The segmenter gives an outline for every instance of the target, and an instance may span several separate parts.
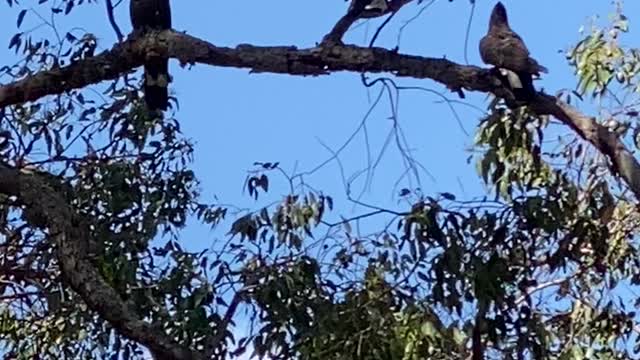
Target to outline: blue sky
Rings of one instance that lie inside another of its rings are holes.
[[[242,191],[247,172],[255,161],[279,162],[284,169],[310,170],[331,156],[322,144],[334,149],[338,149],[359,125],[378,93],[379,88],[367,89],[361,85],[359,74],[341,73],[315,78],[308,78],[266,74],[250,74],[244,69],[217,68],[200,65],[181,69],[174,60],[170,69],[174,80],[170,87],[181,103],[176,116],[181,122],[184,133],[196,142],[195,169],[202,182],[204,201],[227,203],[253,208],[258,205]],[[250,1],[189,0],[172,2],[174,27],[222,46],[233,46],[243,43],[258,45],[294,45],[302,48],[314,46],[346,10],[348,4],[341,0],[306,1],[302,0]],[[440,97],[428,92],[401,92],[398,121],[416,158],[433,178],[422,172],[420,185],[426,194],[448,191],[465,198],[482,195],[483,189],[476,175],[474,163],[467,162],[475,128],[481,116],[480,112],[468,106],[456,105],[460,124]],[[610,1],[578,0],[505,0],[512,26],[523,37],[534,57],[550,70],[538,84],[551,93],[563,88],[574,88],[576,81],[562,51],[579,39],[578,29],[594,14],[606,17],[614,8]],[[437,1],[402,31],[399,52],[432,57],[444,57],[460,63],[465,63],[464,39],[471,8],[468,0]],[[363,200],[380,206],[399,207],[394,185],[405,169],[393,144],[384,156],[370,188],[364,193]],[[79,27],[98,36],[100,49],[110,48],[116,39],[105,17],[104,2],[85,4],[59,23],[63,30]],[[337,164],[333,162],[305,180],[336,198],[337,214],[347,215],[362,212],[346,202]],[[380,151],[391,128],[389,101],[384,98],[367,119],[369,146],[374,156]],[[481,65],[476,44],[486,31],[488,16],[495,1],[477,0],[467,50],[469,63]],[[367,149],[360,132],[340,156],[348,178],[366,165]],[[229,230],[211,231],[208,227],[191,223],[184,231],[184,243],[194,250],[209,247]],[[396,45],[399,28],[424,5],[411,4],[397,15],[380,38],[378,45],[392,47]],[[15,32],[16,7],[10,10],[3,1],[0,14],[0,40],[6,44]],[[380,21],[371,21],[350,32],[346,41],[365,45]],[[453,100],[458,98],[430,80],[397,79],[398,85],[427,87]],[[631,21],[632,35],[639,24],[632,14],[640,14],[640,1],[628,1],[624,8]],[[283,179],[273,178],[274,190],[265,202],[277,199],[287,191]],[[124,1],[117,14],[118,23],[128,31],[128,1]],[[466,101],[484,110],[486,95],[467,93]],[[0,64],[14,63],[15,56],[4,46],[0,48]],[[47,15],[47,8],[25,0],[22,6],[32,6],[43,15]],[[25,27],[36,22],[35,17],[28,15]],[[551,131],[568,131],[556,125]],[[0,83],[8,82],[8,78],[0,76]]]

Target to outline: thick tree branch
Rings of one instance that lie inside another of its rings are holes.
[[[142,320],[135,311],[102,277],[89,258],[91,252],[89,227],[85,220],[73,210],[67,201],[67,196],[52,183],[52,179],[37,173],[27,173],[0,163],[0,193],[17,197],[24,206],[26,219],[32,226],[47,229],[51,239],[55,242],[63,280],[76,292],[81,296],[89,307],[125,336],[148,347],[157,359],[205,359],[201,355],[174,341],[163,332],[161,327],[152,325]]]
[[[162,32],[152,32],[143,37],[130,39],[99,55],[75,63],[66,67],[42,72],[13,83],[0,87],[0,107],[36,100],[44,96],[58,94],[102,81],[116,78],[142,65],[148,51],[160,52],[185,64],[198,63],[224,67],[245,68],[255,72],[263,72],[309,76],[325,75],[337,71],[368,72],[377,73],[388,72],[400,77],[409,77],[421,79],[431,79],[457,91],[464,89],[472,91],[491,92],[513,105],[513,96],[489,70],[475,66],[463,65],[444,59],[407,55],[380,48],[365,48],[356,46],[340,45],[303,49],[292,47],[261,47],[241,44],[235,48],[219,47],[198,38],[169,30]],[[538,115],[552,115],[564,123],[608,157],[611,162],[614,173],[622,177],[636,196],[640,199],[640,165],[616,135],[597,123],[594,118],[587,116],[565,103],[549,95],[539,93],[529,105]]]
[[[597,148],[602,154],[606,155],[611,162],[611,167],[615,175],[620,176],[626,183],[635,195],[637,199],[640,199],[640,165],[631,152],[622,142],[618,136],[606,127],[597,123],[595,118],[583,114],[571,106],[549,95],[539,95],[531,106],[534,111],[539,114],[548,114],[553,116],[564,123],[572,129],[581,137],[589,142]]]
[[[115,79],[123,74],[143,65],[146,54],[152,50],[179,60],[183,64],[198,63],[224,67],[246,68],[254,72],[263,72],[309,76],[326,75],[336,71],[371,72],[377,73],[391,72],[400,77],[429,78],[442,83],[453,89],[466,88],[470,90],[489,92],[499,89],[500,83],[488,70],[473,66],[465,66],[443,59],[399,54],[382,48],[364,48],[356,46],[340,45],[324,48],[299,49],[292,46],[261,47],[248,45],[240,45],[235,48],[219,47],[197,38],[170,30],[162,32],[152,32],[140,38],[129,39],[96,56],[88,58],[65,67],[42,72],[10,84],[0,86],[0,107],[36,100],[47,95],[55,95],[102,81]]]

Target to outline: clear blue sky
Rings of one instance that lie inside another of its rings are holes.
[[[334,149],[340,147],[362,120],[379,89],[366,90],[360,82],[359,74],[340,73],[318,78],[307,78],[265,74],[249,74],[247,70],[227,69],[198,65],[190,69],[182,69],[174,60],[170,69],[175,81],[170,85],[181,104],[176,117],[181,121],[183,131],[196,142],[195,170],[202,181],[205,201],[213,202],[216,195],[220,202],[255,208],[256,204],[241,190],[247,172],[255,161],[277,161],[286,169],[309,170],[331,156],[318,140]],[[239,44],[313,46],[346,10],[347,2],[340,0],[305,1],[296,0],[251,1],[188,0],[172,2],[174,27],[219,45],[232,46]],[[471,135],[464,133],[447,105],[434,103],[442,99],[432,94],[405,91],[400,96],[399,121],[416,158],[435,179],[422,174],[422,188],[426,194],[448,191],[467,198],[482,195],[483,189],[476,175],[474,164],[466,161],[480,113],[466,106],[456,106],[463,126]],[[563,88],[573,88],[576,82],[562,52],[579,38],[578,30],[594,13],[605,17],[614,9],[610,1],[568,0],[504,0],[512,26],[524,39],[533,55],[551,71],[538,84],[551,93]],[[443,57],[464,63],[464,39],[471,8],[469,0],[437,1],[404,29],[399,52],[434,57]],[[373,184],[363,199],[376,205],[397,207],[397,199],[392,187],[404,170],[395,147],[391,146],[375,175]],[[63,30],[79,27],[98,35],[100,49],[110,48],[116,39],[105,17],[104,2],[84,5],[60,23]],[[347,215],[360,211],[344,201],[344,191],[337,165],[332,163],[306,181],[337,198],[337,213]],[[374,155],[378,153],[390,130],[389,105],[385,98],[367,121],[370,147]],[[486,30],[489,13],[495,1],[477,0],[468,46],[468,61],[480,65],[477,43]],[[184,231],[184,241],[192,250],[208,247],[229,229],[211,232],[207,227],[191,224]],[[367,154],[361,133],[341,156],[347,178],[363,168]],[[411,4],[395,17],[378,42],[382,46],[395,46],[399,27],[416,14],[422,5]],[[2,2],[0,16],[0,34],[5,45],[15,32],[16,9],[10,9]],[[348,41],[363,44],[379,22],[375,21],[349,32]],[[426,80],[398,79],[398,85],[427,87],[454,99],[442,86]],[[632,35],[640,24],[633,14],[640,14],[640,1],[628,1],[624,8],[631,21]],[[129,30],[128,3],[124,0],[116,18],[125,31]],[[467,101],[481,108],[485,108],[486,94],[467,94]],[[286,191],[283,181],[273,178],[275,188],[268,200],[275,200]],[[0,50],[0,64],[12,63],[16,58],[3,46]],[[47,17],[47,3],[39,7],[35,1],[23,1],[24,6],[32,6]],[[24,26],[36,20],[29,14]],[[7,77],[0,77],[0,83],[8,82]]]

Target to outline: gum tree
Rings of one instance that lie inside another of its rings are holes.
[[[640,193],[640,167],[633,153],[638,145],[637,117],[639,52],[620,43],[629,23],[618,6],[607,27],[591,27],[567,54],[568,65],[575,69],[578,89],[554,94],[539,92],[523,105],[490,69],[378,47],[344,44],[343,35],[356,21],[391,17],[400,11],[415,11],[429,4],[410,0],[393,0],[366,7],[357,1],[314,48],[242,45],[224,48],[176,29],[122,34],[112,1],[106,0],[106,14],[120,40],[101,54],[96,52],[97,38],[91,34],[68,33],[55,39],[39,39],[19,30],[30,11],[24,4],[10,0],[6,6],[19,8],[16,34],[6,39],[22,60],[0,70],[12,80],[0,86],[1,131],[0,192],[1,336],[5,358],[144,358],[146,349],[157,359],[229,358],[250,352],[270,358],[341,359],[625,358],[633,356],[639,326],[632,294],[640,278],[635,230],[638,225],[636,198]],[[326,76],[339,71],[380,75],[366,84],[400,92],[403,78],[428,79],[462,97],[469,92],[483,92],[494,96],[476,132],[476,169],[489,190],[486,198],[467,200],[450,193],[423,194],[410,188],[400,191],[408,206],[392,209],[360,203],[371,210],[355,217],[329,221],[328,214],[338,212],[330,195],[306,185],[299,174],[288,174],[276,163],[258,163],[245,184],[250,196],[263,196],[276,181],[287,185],[291,192],[272,205],[242,213],[201,201],[197,177],[191,169],[192,144],[180,132],[180,122],[165,112],[162,117],[144,107],[137,73],[151,54],[177,59],[182,65],[199,64],[294,76]],[[222,251],[193,253],[183,249],[179,232],[189,218],[230,231]],[[67,0],[52,5],[45,1],[37,6],[54,17],[72,16],[77,7],[92,3]],[[573,136],[554,148],[544,145],[549,121],[560,121]],[[358,220],[383,216],[379,230],[365,236],[353,229]],[[98,83],[104,85],[104,105],[90,100],[86,87]],[[597,104],[591,113],[576,108],[589,102]],[[233,326],[241,322],[251,324],[246,333]]]

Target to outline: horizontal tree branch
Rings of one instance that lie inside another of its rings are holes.
[[[595,147],[603,154],[607,156],[611,163],[611,168],[614,174],[621,177],[634,194],[636,199],[640,199],[640,165],[629,149],[625,146],[617,135],[606,127],[598,123],[595,118],[584,114],[568,104],[552,96],[539,94],[536,99],[530,106],[538,114],[547,114],[553,116],[568,126],[582,138],[590,143]]]
[[[129,39],[98,55],[74,63],[65,67],[48,70],[0,87],[0,107],[37,100],[46,95],[55,95],[107,80],[112,80],[144,64],[146,54],[152,50],[179,60],[181,64],[205,64],[222,67],[245,68],[257,74],[262,72],[308,76],[326,75],[338,71],[360,72],[364,71],[376,73],[389,72],[401,77],[432,79],[455,89],[465,88],[469,90],[489,92],[499,88],[500,82],[488,70],[473,66],[460,65],[445,59],[406,55],[380,48],[366,48],[349,45],[340,45],[302,49],[291,46],[265,46],[239,45],[235,48],[219,47],[200,39],[170,30],[162,32],[152,32],[138,38]]]
[[[291,46],[262,46],[240,45],[235,48],[219,47],[201,39],[171,30],[149,33],[144,36],[131,38],[96,56],[85,59],[65,67],[42,72],[7,85],[0,87],[0,107],[36,100],[44,96],[58,94],[102,81],[116,78],[142,65],[146,54],[152,50],[179,60],[181,64],[192,64],[197,63],[223,67],[245,68],[257,73],[263,72],[307,76],[325,75],[339,71],[383,73],[387,72],[399,77],[408,77],[434,80],[455,91],[464,90],[490,92],[511,102],[513,98],[510,92],[501,86],[500,80],[494,76],[490,70],[470,65],[463,65],[441,58],[432,58],[402,54],[382,48],[367,48],[350,45],[335,44],[331,46],[301,49]],[[640,199],[640,164],[615,134],[596,122],[594,118],[583,114],[569,105],[549,95],[541,93],[528,105],[539,115],[552,115],[567,125],[581,137],[589,142],[610,159],[614,173],[622,177],[636,196]]]

